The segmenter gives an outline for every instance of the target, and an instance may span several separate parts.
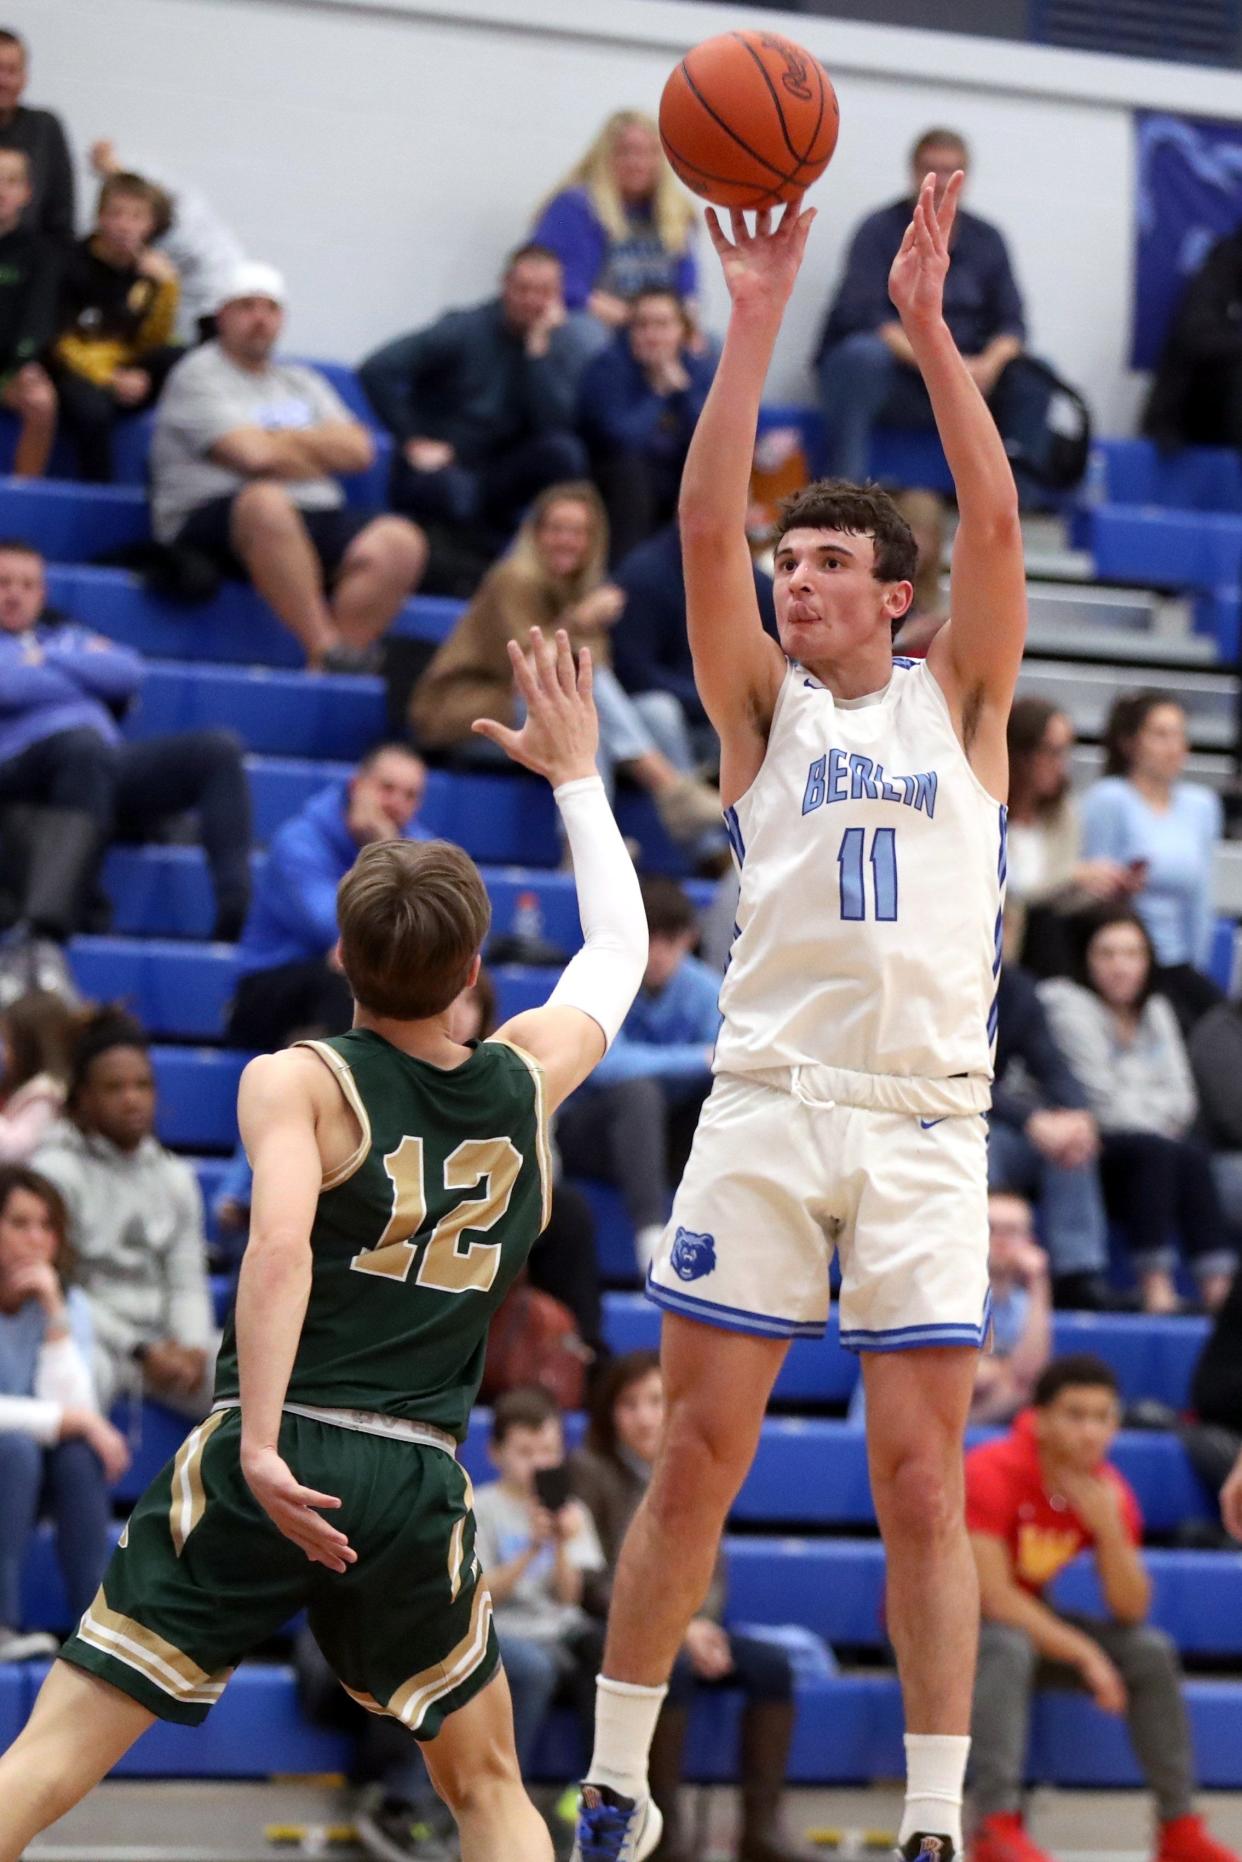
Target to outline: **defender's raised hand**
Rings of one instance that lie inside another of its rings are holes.
[[[508,645],[516,689],[526,709],[526,718],[518,730],[489,719],[475,719],[471,729],[501,746],[512,759],[544,777],[553,785],[597,774],[598,723],[592,693],[593,674],[590,653],[583,647],[576,666],[567,631],[557,630],[554,647],[548,643],[539,627],[531,628],[529,651],[525,655],[515,641]]]
[[[889,275],[889,295],[907,329],[935,323],[942,319],[944,284],[950,262],[949,243],[966,174],[960,170],[953,174],[946,186],[938,208],[935,201],[936,176],[928,175],[922,184],[911,221]]]
[[[706,209],[705,220],[712,243],[720,258],[730,296],[735,308],[760,310],[779,315],[790,297],[816,210],[803,210],[801,196],[789,203],[774,227],[770,209],[756,213],[754,233],[749,230],[743,212],[730,212],[731,239],[725,235],[715,208]]]

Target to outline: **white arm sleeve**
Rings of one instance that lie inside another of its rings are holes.
[[[561,784],[554,792],[571,852],[584,945],[565,969],[549,999],[550,1004],[577,1008],[597,1022],[611,1046],[634,1000],[646,968],[648,949],[647,923],[637,876],[598,776]]]

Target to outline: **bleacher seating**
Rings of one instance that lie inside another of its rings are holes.
[[[258,868],[273,832],[325,782],[341,777],[386,728],[383,687],[377,679],[305,676],[294,643],[249,590],[227,583],[210,602],[186,607],[152,596],[132,573],[97,563],[148,536],[143,491],[148,423],[135,422],[119,443],[122,485],[110,489],[0,481],[0,533],[23,534],[49,554],[51,599],[68,613],[142,653],[149,663],[143,697],[124,724],[130,736],[211,725],[236,730],[246,746],[255,805]],[[857,1361],[839,1348],[835,1313],[825,1341],[796,1341],[776,1386],[774,1408],[735,1509],[728,1549],[733,1617],[752,1623],[804,1622],[863,1666],[802,1684],[791,1776],[799,1782],[851,1783],[900,1773],[901,1704],[884,1632],[882,1549],[876,1535],[862,1431],[841,1418],[858,1376]],[[127,1000],[154,1033],[161,1137],[190,1157],[209,1202],[235,1138],[235,1085],[245,1057],[219,1046],[235,969],[231,949],[207,941],[214,912],[204,860],[199,848],[175,844],[112,850],[104,878],[115,916],[112,935],[74,940],[72,970],[87,994]],[[1242,558],[1242,476],[1232,456],[1188,456],[1171,468],[1138,443],[1106,443],[1107,486],[1079,519],[1101,576],[1196,592],[1198,625],[1227,644]],[[432,770],[423,824],[464,844],[484,866],[498,935],[510,930],[520,895],[535,893],[546,938],[568,950],[578,939],[577,909],[546,787],[516,774]],[[204,1730],[157,1727],[120,1767],[125,1775],[241,1777],[342,1767],[347,1743],[304,1722],[289,1667],[274,1659],[244,1664]],[[1116,1369],[1127,1400],[1152,1396],[1181,1409],[1207,1321],[1058,1314],[1057,1348],[1100,1352]],[[1242,1658],[1242,1559],[1158,1548],[1152,1555],[1157,1618],[1191,1655]],[[1043,1695],[1036,1706],[1029,1775],[1069,1784],[1133,1784],[1138,1778],[1123,1730],[1082,1699]],[[1175,1437],[1157,1432],[1123,1432],[1115,1452],[1158,1538],[1214,1510]],[[584,1183],[597,1221],[608,1341],[617,1352],[656,1343],[659,1314],[636,1293],[632,1233],[615,1190]],[[1194,1679],[1187,1691],[1203,1783],[1242,1786],[1242,1681]],[[726,1694],[695,1707],[688,1774],[710,1780],[734,1774],[738,1703]],[[135,1461],[116,1494],[129,1503],[181,1442],[186,1424],[157,1405],[116,1417],[135,1436]],[[932,485],[943,484],[943,458],[932,435],[879,435],[872,469]],[[651,869],[683,871],[646,798],[622,792],[618,811]],[[43,1534],[27,1569],[26,1617],[31,1625],[64,1618],[58,1577]],[[582,1762],[579,1729],[559,1714],[542,1739],[535,1770],[546,1777],[575,1776]],[[0,1666],[0,1745],[18,1728],[41,1677],[39,1669]],[[450,630],[461,604],[419,596],[398,617],[397,632],[434,644]],[[495,971],[503,1014],[545,999],[550,973],[514,965]],[[487,1414],[478,1412],[462,1457],[468,1470],[484,1478]],[[1076,1566],[1059,1581],[1065,1602],[1092,1608],[1092,1577]],[[820,441],[814,412],[774,409],[768,424],[798,421],[814,462]],[[353,499],[367,503],[388,467],[384,449],[376,467],[350,488]],[[348,403],[371,418],[351,371],[328,369]],[[1194,524],[1150,510],[1154,500],[1193,515]],[[1221,930],[1220,966],[1231,956],[1232,931]],[[215,1290],[222,1310],[232,1283],[221,1274]]]

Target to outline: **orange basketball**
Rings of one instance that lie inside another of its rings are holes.
[[[803,48],[775,32],[748,30],[725,33],[694,46],[670,75],[660,101],[659,128],[666,155],[684,185],[718,206],[735,209],[770,208],[796,197],[820,177],[836,149],[840,114],[833,85],[819,62]]]

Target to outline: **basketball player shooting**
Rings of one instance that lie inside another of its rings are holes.
[[[661,1455],[621,1556],[597,1701],[595,1751],[579,1807],[576,1856],[641,1862],[660,1842],[662,1816],[647,1796],[647,1751],[672,1663],[707,1588],[724,1520],[752,1460],[767,1402],[791,1338],[824,1333],[833,1248],[841,1261],[841,1342],[862,1355],[871,1488],[887,1554],[887,1616],[904,1694],[908,1780],[899,1849],[945,1862],[961,1849],[961,1807],[980,1608],[963,1519],[962,1441],[978,1353],[988,1325],[986,1150],[1005,863],[1006,722],[1024,645],[1026,601],[1017,491],[997,429],[943,318],[943,294],[962,173],[938,193],[929,175],[889,279],[890,294],[931,400],[961,511],[952,560],[952,615],[920,662],[892,658],[891,631],[910,604],[916,552],[908,527],[880,489],[827,480],[785,504],[774,564],[779,648],[760,627],[743,521],[761,391],[814,216],[791,203],[778,224],[732,215],[732,239],[706,215],[733,304],[722,358],[685,467],[679,514],[696,684],[723,747],[721,788],[742,885],[713,1086],[647,1291],[665,1310],[662,1353],[669,1412]],[[746,1862],[774,1862],[791,1854],[777,1833],[746,1849]]]

